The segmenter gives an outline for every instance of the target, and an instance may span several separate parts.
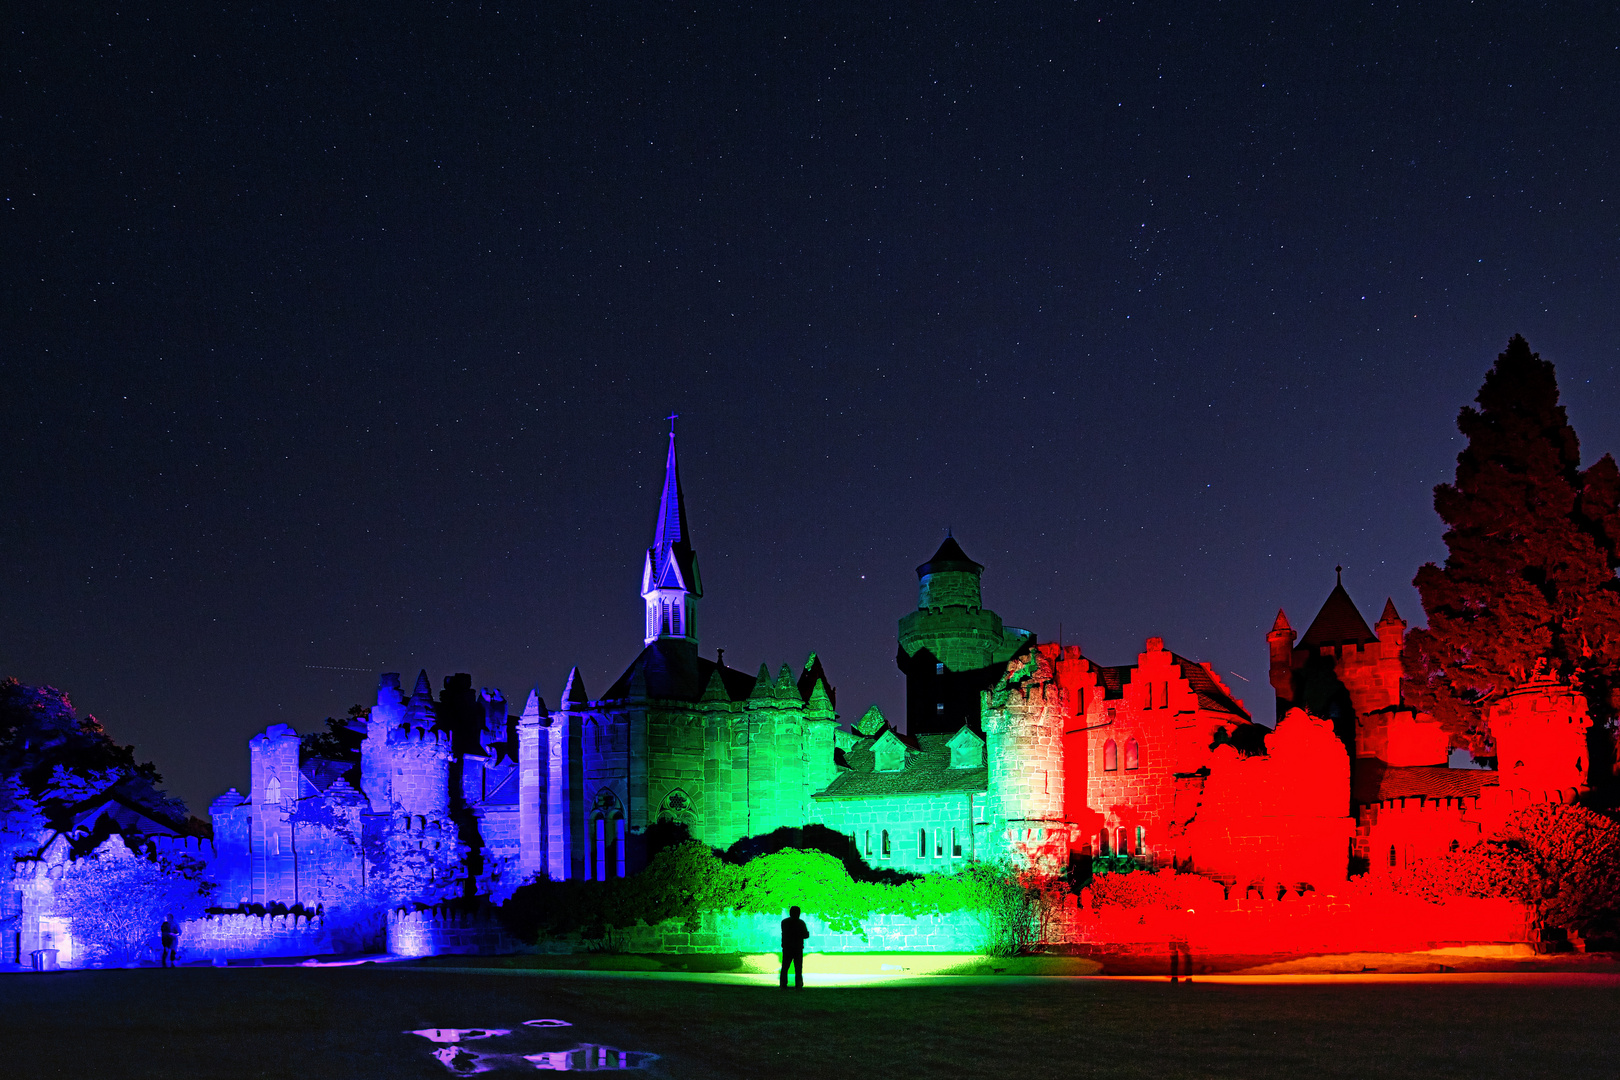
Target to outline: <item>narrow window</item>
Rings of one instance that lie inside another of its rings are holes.
[[[1139,768],[1140,758],[1139,746],[1136,738],[1132,737],[1127,740],[1125,747],[1125,762],[1124,766],[1126,770],[1135,770]]]
[[[927,855],[927,844],[926,829],[919,829],[919,859],[926,859]]]
[[[680,601],[676,601],[672,606],[672,633],[676,636],[682,636],[682,610],[684,605]]]
[[[279,829],[272,829],[270,835],[270,854],[273,856],[279,856]]]
[[[945,707],[943,702],[941,702],[936,704],[936,715],[942,715]]]
[[[272,776],[267,783],[265,791],[265,802],[268,804],[278,804],[281,798],[279,781],[276,777]]]
[[[1082,687],[1077,690],[1077,715],[1084,715],[1086,707],[1086,699],[1085,688]]]
[[[1128,847],[1127,834],[1125,827],[1120,827],[1117,831],[1117,849],[1118,853],[1123,855],[1131,853]]]
[[[1111,739],[1106,741],[1103,750],[1103,765],[1104,771],[1116,771],[1118,767],[1118,748],[1116,742]]]
[[[936,668],[935,672],[936,676],[942,676],[945,672],[945,666],[943,662],[936,663]]]
[[[944,838],[942,830],[936,829],[935,834],[935,857],[940,858],[944,857]]]
[[[871,831],[866,829],[864,836],[864,855],[869,859],[872,853],[871,836]]]
[[[1153,684],[1147,683],[1145,687],[1146,698],[1145,705],[1145,709],[1152,709],[1154,705]]]
[[[606,821],[598,817],[595,821],[595,854],[594,879],[598,881],[606,881]]]
[[[1168,682],[1161,683],[1161,708],[1169,708],[1169,703]]]
[[[888,858],[891,856],[890,833],[887,829],[881,831],[881,858]]]
[[[1142,855],[1145,850],[1145,827],[1140,825],[1135,828],[1135,850],[1137,855]]]
[[[621,879],[626,877],[626,821],[622,817],[615,821],[616,876]]]
[[[1105,857],[1110,854],[1109,847],[1109,830],[1105,828],[1099,834],[1098,841],[1099,855]]]
[[[957,829],[953,827],[951,831],[952,853],[952,858],[960,858],[962,855],[962,849]]]
[[[1397,850],[1395,845],[1391,845],[1389,849],[1388,862],[1390,867],[1397,867]]]

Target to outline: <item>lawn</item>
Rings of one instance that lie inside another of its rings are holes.
[[[815,987],[802,991],[685,980],[673,972],[637,975],[494,968],[472,973],[428,965],[393,964],[357,967],[142,970],[0,976],[0,1032],[9,1051],[1,1074],[13,1080],[32,1077],[256,1077],[441,1080],[452,1073],[431,1054],[445,1046],[406,1031],[437,1028],[511,1028],[514,1035],[462,1045],[471,1050],[526,1054],[588,1043],[660,1055],[643,1075],[673,1077],[1146,1077],[1425,1077],[1614,1077],[1620,1068],[1620,991],[1613,986],[1426,984],[1241,985],[1086,979],[937,979],[875,987]],[[569,1029],[525,1029],[523,1020],[566,1019]]]

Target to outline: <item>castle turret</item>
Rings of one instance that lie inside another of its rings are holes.
[[[583,757],[580,735],[584,711],[590,700],[576,666],[569,673],[559,705],[546,732],[546,817],[547,825],[545,867],[550,880],[580,879],[585,876],[584,850],[573,850],[574,843],[585,838],[585,819]]]
[[[519,774],[519,878],[525,880],[545,870],[545,837],[542,827],[543,798],[545,787],[545,747],[541,740],[542,732],[550,720],[536,688],[531,690],[517,725],[517,754]]]
[[[374,813],[387,813],[391,807],[391,763],[387,748],[389,732],[403,723],[405,709],[405,699],[400,687],[398,673],[385,673],[380,676],[376,701],[367,718],[367,735],[361,746],[362,789]]]
[[[1278,701],[1278,719],[1283,715],[1294,697],[1293,676],[1293,650],[1297,634],[1292,628],[1283,610],[1279,609],[1272,628],[1267,635],[1270,660],[1270,681]]]
[[[1059,678],[1060,647],[1054,644],[1040,646],[1011,663],[1004,678],[984,697],[983,722],[989,766],[987,794],[991,829],[1002,828],[1002,835],[989,837],[993,850],[1004,851],[1018,862],[1056,873],[1066,864],[1070,842],[1070,825],[1065,816],[1065,780],[1064,735],[1072,713]]]
[[[674,432],[672,423],[666,462],[666,472],[653,544],[645,554],[641,591],[645,606],[645,645],[661,639],[676,639],[696,644],[698,640],[697,601],[703,594],[696,556],[691,541],[678,474]]]
[[[289,725],[277,724],[250,740],[252,820],[251,897],[256,902],[296,899],[294,846],[289,818],[300,797],[300,737]]]
[[[982,607],[980,583],[984,567],[968,557],[954,538],[948,535],[932,558],[915,569],[919,579],[917,608],[900,619],[897,664],[907,676],[906,731],[913,735],[925,732],[953,733],[965,723],[979,724],[979,694],[993,685],[1009,659],[1031,638],[1026,632],[1005,627],[997,614]]]
[[[431,685],[424,670],[420,675],[410,702],[405,706],[403,722],[389,732],[387,748],[393,772],[390,778],[391,809],[406,814],[430,819],[445,816],[449,809],[449,771],[452,746],[450,733],[436,729],[437,708],[431,693]]]

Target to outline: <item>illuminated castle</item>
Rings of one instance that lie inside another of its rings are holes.
[[[899,621],[897,663],[908,679],[904,732],[873,707],[848,729],[840,725],[834,690],[814,652],[802,668],[747,673],[700,655],[701,582],[671,432],[657,518],[640,579],[645,628],[640,653],[600,696],[592,697],[575,668],[553,710],[531,691],[520,715],[509,715],[500,690],[473,691],[470,675],[450,675],[437,702],[424,672],[407,698],[395,675],[384,675],[363,729],[357,769],[278,724],[251,741],[251,791],[227,793],[212,806],[221,900],[266,903],[428,902],[455,894],[505,896],[525,879],[604,879],[636,872],[662,824],[719,848],[787,826],[822,825],[844,835],[868,862],[908,870],[953,870],[975,859],[1008,859],[1057,872],[1075,857],[1120,856],[1196,870],[1229,881],[1342,882],[1356,854],[1383,869],[1484,829],[1503,805],[1570,798],[1581,788],[1586,717],[1578,696],[1555,686],[1534,686],[1502,700],[1491,715],[1504,771],[1448,767],[1449,741],[1432,720],[1401,704],[1399,658],[1406,625],[1388,602],[1374,633],[1338,582],[1302,638],[1280,611],[1268,637],[1277,726],[1259,725],[1213,670],[1149,638],[1134,663],[1110,666],[1007,625],[981,602],[982,567],[950,536],[918,571],[918,606]],[[1423,818],[1408,805],[1448,808]]]

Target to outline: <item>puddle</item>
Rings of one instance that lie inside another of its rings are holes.
[[[658,1059],[658,1054],[639,1051],[626,1051],[603,1045],[584,1044],[569,1050],[545,1052],[523,1056],[535,1069],[562,1071],[618,1070],[641,1068]]]
[[[434,1043],[451,1044],[473,1041],[508,1035],[511,1029],[471,1029],[431,1028],[411,1031],[405,1033],[421,1036]]]
[[[536,1044],[557,1046],[557,1036],[535,1031],[526,1039],[523,1031],[508,1029],[427,1028],[407,1032],[439,1045],[431,1054],[451,1073],[461,1077],[501,1070],[540,1071],[620,1071],[644,1068],[660,1058],[656,1053],[620,1049],[602,1044],[580,1043],[565,1049],[545,1049],[524,1053]],[[523,1027],[531,1029],[555,1029],[572,1027],[571,1022],[550,1018],[525,1021]],[[505,1044],[497,1043],[473,1049],[462,1044],[502,1038]]]

